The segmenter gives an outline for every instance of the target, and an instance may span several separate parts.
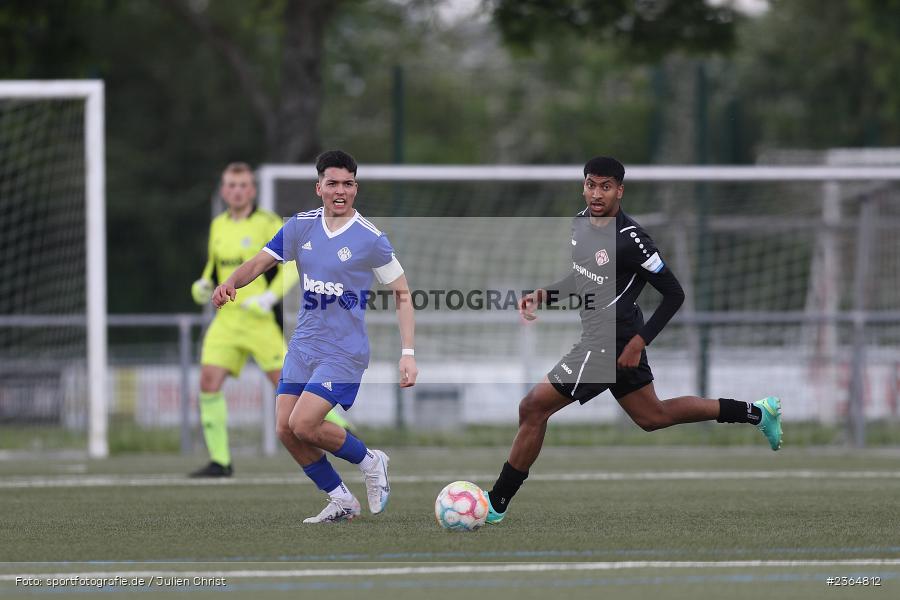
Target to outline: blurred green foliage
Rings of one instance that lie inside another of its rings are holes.
[[[573,36],[601,43],[615,44],[624,48],[632,59],[657,60],[673,49],[704,53],[731,48],[733,43],[735,14],[730,8],[712,5],[704,0],[680,0],[675,2],[621,0],[608,0],[601,2],[586,0],[494,0],[491,4],[493,8],[493,18],[506,43],[514,48],[527,50],[542,42]]]
[[[753,125],[753,142],[771,147],[815,148],[900,145],[900,77],[894,65],[900,57],[900,2],[821,2],[810,0],[775,0],[770,12],[760,19],[748,21],[742,29],[733,61],[737,68],[729,76],[735,83],[735,94],[749,111]]]

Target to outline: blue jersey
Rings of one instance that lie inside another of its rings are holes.
[[[264,250],[281,262],[295,260],[302,284],[303,294],[296,327],[289,344],[289,354],[300,351],[309,355],[338,358],[366,368],[369,360],[369,344],[364,319],[365,300],[370,296],[374,276],[382,283],[391,283],[404,272],[394,257],[392,246],[385,235],[357,212],[342,228],[331,232],[325,224],[323,208],[299,213],[291,218],[266,245]]]

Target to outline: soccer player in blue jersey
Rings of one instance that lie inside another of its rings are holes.
[[[374,277],[394,291],[402,346],[399,364],[401,388],[414,385],[418,373],[414,357],[414,314],[406,276],[386,236],[355,210],[357,164],[349,154],[335,149],[318,156],[316,194],[322,198],[323,207],[294,215],[256,256],[239,267],[213,294],[213,303],[219,308],[236,299],[237,291],[280,262],[296,261],[304,291],[296,328],[289,344],[277,392],[276,427],[279,439],[308,477],[330,497],[326,506],[318,515],[305,519],[304,523],[334,522],[353,519],[361,513],[360,504],[327,459],[325,451],[357,465],[364,476],[369,507],[373,515],[384,511],[390,492],[387,474],[389,457],[380,450],[369,449],[350,432],[324,419],[326,415],[337,403],[347,410],[353,405],[369,358],[369,346],[363,315]]]
[[[210,459],[208,464],[192,472],[190,477],[230,477],[233,472],[227,429],[228,409],[222,389],[227,376],[238,377],[250,354],[276,388],[279,382],[286,346],[280,325],[276,320],[272,308],[299,281],[291,265],[274,269],[272,281],[260,277],[244,290],[243,303],[233,304],[219,311],[204,336],[201,360],[199,405],[203,433]],[[252,169],[246,163],[236,162],[228,165],[222,173],[220,194],[228,209],[213,220],[209,230],[208,260],[201,276],[190,288],[196,304],[203,305],[210,303],[214,278],[222,282],[243,262],[253,256],[281,227],[282,219],[273,213],[258,208],[255,203],[256,189]],[[333,410],[325,418],[349,429],[349,422]]]

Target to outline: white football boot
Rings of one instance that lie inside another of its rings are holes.
[[[387,473],[388,469],[389,458],[382,450],[370,450],[376,456],[376,461],[371,469],[363,471],[370,511],[374,514],[381,513],[386,507],[389,499],[390,489]]]
[[[361,505],[354,496],[350,502],[334,498],[329,498],[329,502],[326,506],[318,515],[304,519],[303,523],[330,523],[342,521],[350,521],[361,514]]]

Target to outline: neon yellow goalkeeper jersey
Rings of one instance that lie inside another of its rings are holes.
[[[247,218],[240,220],[233,220],[227,210],[215,218],[210,225],[208,248],[208,260],[201,278],[215,280],[219,285],[228,278],[236,268],[257,254],[263,247],[280,229],[283,223],[281,218],[274,213],[255,207],[253,211]],[[260,276],[248,285],[238,291],[238,296],[235,302],[229,302],[217,311],[217,316],[235,318],[248,314],[240,307],[241,303],[270,289],[279,298],[283,297],[284,269],[283,265],[278,265],[275,277],[269,282],[265,276]],[[293,280],[286,285],[291,287]]]

